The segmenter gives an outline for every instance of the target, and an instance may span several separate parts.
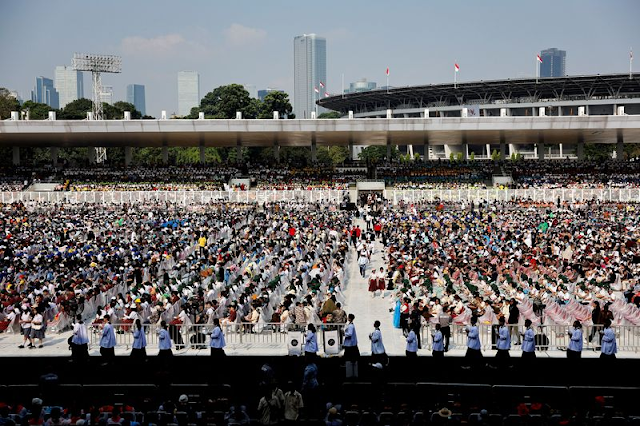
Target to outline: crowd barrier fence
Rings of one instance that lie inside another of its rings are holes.
[[[344,190],[258,190],[236,191],[124,191],[48,192],[0,192],[0,203],[23,202],[36,202],[82,204],[87,203],[108,204],[163,202],[183,205],[196,204],[206,204],[220,202],[245,203],[258,203],[288,201],[313,202],[341,202],[348,191]],[[421,189],[407,190],[388,189],[383,191],[383,196],[395,204],[402,202],[407,203],[444,201],[453,202],[462,202],[530,200],[537,202],[555,202],[559,201],[576,202],[595,200],[606,202],[640,202],[640,188],[567,188],[545,189],[493,189]]]

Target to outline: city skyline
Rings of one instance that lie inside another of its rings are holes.
[[[571,58],[566,70],[569,75],[629,72],[629,47],[640,46],[640,33],[633,17],[640,15],[640,3],[630,0],[604,2],[592,0],[556,2],[541,0],[534,9],[521,3],[492,0],[480,3],[453,1],[446,4],[408,0],[391,9],[382,1],[327,2],[322,8],[338,11],[329,19],[319,19],[317,9],[307,3],[283,2],[280,6],[242,1],[225,4],[193,1],[186,7],[165,0],[130,2],[116,1],[105,9],[102,5],[71,0],[66,2],[34,0],[29,2],[6,2],[1,7],[5,20],[0,29],[0,37],[6,41],[14,39],[14,34],[22,34],[20,43],[7,42],[0,45],[0,85],[17,91],[23,99],[28,99],[36,76],[52,77],[55,65],[70,64],[74,51],[121,55],[123,59],[123,74],[103,76],[103,84],[114,86],[114,100],[126,100],[126,85],[133,80],[146,85],[147,113],[158,118],[162,109],[172,114],[177,107],[176,72],[185,69],[197,69],[201,77],[201,96],[221,85],[234,83],[276,88],[288,92],[293,102],[293,54],[290,43],[296,35],[314,33],[325,36],[329,47],[327,58],[327,92],[340,94],[342,74],[346,85],[364,76],[386,85],[385,69],[390,67],[390,86],[444,83],[453,81],[453,63],[459,63],[458,82],[535,76],[535,54],[552,45],[570,52]],[[550,9],[561,25],[545,25]],[[145,26],[140,26],[140,16],[144,16]],[[25,32],[27,25],[38,30]],[[97,14],[103,17],[99,20],[89,18]],[[42,43],[47,36],[54,42]]]
[[[315,103],[317,100],[322,99],[326,92],[327,78],[327,43],[325,38],[316,34],[305,34],[294,37],[293,43],[294,67],[293,66],[294,76],[293,112],[297,118],[311,118],[313,113],[322,113],[324,109],[318,107]]]

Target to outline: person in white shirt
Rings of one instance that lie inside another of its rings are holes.
[[[28,339],[29,341],[29,348],[33,348],[33,341],[31,337],[31,324],[33,318],[29,309],[27,305],[22,305],[22,313],[19,321],[20,323],[21,333],[23,336],[23,343],[18,348],[24,348]]]

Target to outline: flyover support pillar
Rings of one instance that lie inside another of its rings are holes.
[[[581,138],[578,140],[576,152],[577,158],[577,159],[581,161],[584,160],[585,154],[584,155],[584,150],[585,146],[584,139]]]
[[[57,147],[50,147],[50,155],[53,167],[57,167],[58,160],[59,148]]]
[[[96,162],[96,148],[92,146],[90,147],[88,147],[87,154],[87,156],[89,164],[95,164]]]
[[[16,166],[20,165],[20,148],[16,146],[14,146],[13,149],[13,165]]]
[[[201,144],[199,147],[199,158],[200,164],[205,164],[206,160],[206,153],[204,144]]]
[[[537,148],[537,152],[538,160],[544,160],[545,151],[545,147],[544,143],[540,138],[536,146]]]
[[[505,159],[506,161],[506,144],[505,137],[503,136],[501,136],[500,141],[500,160],[504,161]]]
[[[274,155],[274,159],[279,165],[280,161],[280,146],[278,141],[274,141],[273,149]]]
[[[130,146],[125,146],[124,150],[125,160],[125,167],[129,167],[131,165],[132,159],[132,147]]]
[[[311,144],[311,160],[313,164],[317,163],[317,151],[316,138],[315,133],[312,137]]]
[[[619,161],[623,161],[624,159],[624,142],[623,138],[621,134],[619,134],[618,136],[617,134],[616,153],[616,160]]]
[[[387,137],[386,146],[386,161],[390,163],[391,161],[392,146],[390,137]]]
[[[352,139],[349,140],[348,149],[348,159],[349,161],[353,161],[354,159],[354,144]]]
[[[242,148],[240,140],[238,139],[236,142],[236,163],[241,164],[243,159],[242,158]]]
[[[162,161],[164,165],[167,165],[169,161],[168,151],[168,147],[167,145],[163,145],[162,148]]]

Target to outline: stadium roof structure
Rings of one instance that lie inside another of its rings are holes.
[[[319,106],[346,114],[352,110],[355,114],[390,109],[426,108],[480,104],[493,104],[520,103],[630,98],[640,98],[640,73],[633,73],[631,79],[629,74],[611,74],[579,76],[570,76],[555,78],[493,80],[457,83],[456,88],[452,83],[411,86],[347,94],[325,98],[317,102]]]

